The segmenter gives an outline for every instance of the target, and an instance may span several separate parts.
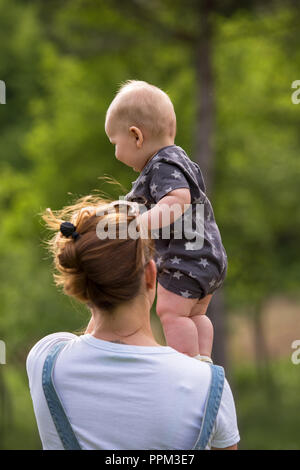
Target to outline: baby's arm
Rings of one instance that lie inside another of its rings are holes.
[[[184,207],[185,204],[189,205],[191,202],[191,196],[189,188],[178,188],[170,192],[165,196],[151,209],[138,216],[138,221],[141,225],[142,231],[152,230],[167,226],[171,224],[185,212],[186,207]]]

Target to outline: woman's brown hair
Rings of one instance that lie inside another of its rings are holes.
[[[145,266],[155,254],[154,241],[150,238],[143,238],[139,236],[135,239],[129,236],[127,230],[131,221],[136,218],[136,214],[130,212],[130,207],[121,202],[93,195],[88,195],[77,200],[74,204],[65,207],[59,211],[46,210],[42,216],[48,228],[55,232],[54,236],[46,242],[53,256],[55,269],[54,278],[56,285],[63,288],[64,293],[86,304],[91,304],[101,309],[111,312],[119,305],[136,297],[142,287],[141,282]],[[70,237],[66,238],[60,231],[60,224],[66,221],[73,223],[80,236],[76,239]],[[100,239],[96,231],[100,223],[102,228],[106,223],[110,227],[114,226],[116,237]],[[127,236],[124,237],[124,228]]]

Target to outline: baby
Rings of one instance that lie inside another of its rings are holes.
[[[141,174],[132,184],[132,190],[125,196],[125,200],[141,203],[148,209],[138,216],[141,227],[151,231],[151,235],[155,238],[157,275],[158,280],[156,310],[161,321],[167,345],[187,355],[211,362],[211,355],[213,339],[213,327],[210,320],[205,314],[213,293],[223,283],[227,269],[227,258],[214,217],[212,206],[205,194],[205,187],[199,166],[188,157],[182,148],[174,144],[176,132],[176,117],[173,105],[167,94],[160,89],[143,81],[129,80],[122,86],[107,110],[105,126],[106,133],[111,143],[115,145],[115,157]],[[178,221],[185,221],[185,214],[189,214],[192,221],[194,235],[202,234],[202,244],[191,242],[191,236],[187,237],[185,229],[181,230],[178,238]],[[162,236],[162,231],[166,229],[164,214],[168,214],[170,237]],[[199,205],[203,208],[202,231],[199,227]]]

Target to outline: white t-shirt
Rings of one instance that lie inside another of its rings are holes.
[[[182,354],[167,346],[142,346],[119,344],[98,339],[89,334],[79,336],[63,332],[49,335],[40,340],[29,352],[26,363],[30,391],[43,449],[53,450],[64,449],[51,417],[42,387],[42,369],[46,356],[53,345],[62,340],[68,340],[67,344],[57,357],[53,377],[56,389],[77,438],[82,449],[117,450],[153,450],[174,449],[179,450],[192,449],[198,436],[211,377],[211,370],[208,364]],[[240,441],[233,396],[226,379],[220,407],[209,446],[221,448],[230,446]]]

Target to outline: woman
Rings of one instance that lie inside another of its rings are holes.
[[[44,449],[63,449],[67,447],[63,434],[67,428],[76,448],[113,450],[132,449],[193,449],[198,439],[212,377],[212,369],[210,365],[187,356],[169,347],[158,344],[153,335],[150,323],[150,310],[156,295],[156,266],[153,258],[155,251],[153,239],[132,236],[137,214],[119,201],[110,205],[103,199],[92,195],[78,200],[75,204],[55,213],[48,209],[43,218],[55,233],[49,243],[56,269],[55,280],[57,285],[62,287],[66,294],[86,304],[91,312],[91,319],[85,332],[80,336],[70,333],[62,332],[49,335],[40,340],[30,351],[26,364],[34,410],[42,443]],[[234,402],[227,379],[220,394],[220,404],[205,448],[236,449],[239,439]]]

